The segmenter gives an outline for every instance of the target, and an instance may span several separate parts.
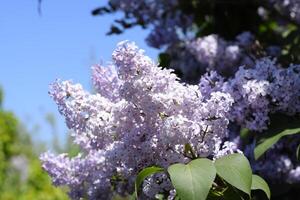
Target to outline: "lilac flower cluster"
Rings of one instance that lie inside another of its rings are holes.
[[[243,127],[256,131],[266,130],[269,122],[269,114],[274,113],[283,113],[289,115],[294,115],[300,112],[300,100],[299,96],[300,92],[300,81],[299,77],[300,73],[300,65],[292,65],[285,69],[274,62],[276,61],[264,58],[257,61],[254,66],[250,68],[240,67],[233,77],[226,80],[214,71],[207,73],[200,80],[199,87],[203,96],[208,96],[213,92],[220,91],[225,92],[230,94],[234,100],[234,104],[228,117],[234,123]]]
[[[50,94],[58,106],[60,113],[65,117],[68,128],[72,129],[75,143],[80,145],[82,153],[76,157],[70,159],[65,153],[57,156],[47,152],[41,156],[43,167],[52,178],[55,185],[67,185],[70,189],[70,198],[77,199],[86,196],[90,199],[110,199],[114,191],[122,195],[133,192],[133,183],[138,172],[146,167],[156,165],[166,168],[173,163],[179,162],[184,163],[189,161],[192,156],[203,157],[211,156],[216,158],[220,149],[222,156],[230,152],[228,143],[222,148],[222,141],[227,135],[227,126],[229,122],[227,115],[233,103],[232,97],[227,93],[216,91],[205,97],[200,91],[199,86],[180,83],[172,70],[160,68],[133,43],[122,41],[112,55],[114,64],[106,67],[93,66],[93,83],[98,93],[92,94],[87,92],[78,84],[73,84],[69,81],[58,81],[52,84]],[[143,190],[149,197],[163,189],[168,191],[172,189],[170,182],[163,174],[158,177],[161,181],[160,187],[154,185],[158,183],[150,178]],[[189,154],[184,150],[187,143],[191,146],[193,153]],[[151,190],[148,185],[153,186]]]
[[[180,72],[182,80],[194,84],[198,82],[202,75],[206,72],[215,71],[225,78],[233,77],[241,65],[247,68],[251,68],[255,65],[255,61],[266,56],[275,57],[279,56],[280,50],[279,46],[271,46],[264,51],[262,51],[261,47],[250,32],[244,32],[238,35],[237,35],[234,41],[227,41],[215,34],[210,35],[189,40],[184,42],[184,44],[173,44],[167,49],[167,53],[171,56],[171,62],[170,67]]]
[[[199,63],[199,66],[209,71],[215,70],[222,75],[228,76],[233,74],[237,71],[238,67],[243,65],[250,66],[254,64],[253,58],[255,57],[251,52],[251,47],[253,47],[255,43],[255,39],[253,35],[248,32],[244,32],[236,37],[236,41],[230,42],[223,39],[217,35],[213,34],[201,38],[201,37],[191,41],[186,42],[187,50],[191,52],[195,57]]]

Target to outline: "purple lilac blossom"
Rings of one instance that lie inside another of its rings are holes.
[[[258,43],[250,32],[244,32],[238,35],[237,35],[234,41],[227,41],[215,34],[205,36],[194,39],[185,40],[185,42],[179,42],[171,44],[166,50],[166,52],[170,57],[170,68],[175,69],[180,76],[182,81],[189,83],[195,84],[199,83],[199,80],[205,72],[215,71],[225,78],[229,78],[235,75],[240,66],[244,66],[246,68],[250,68],[255,65],[255,61],[264,55],[273,56],[277,55],[275,51],[278,51],[278,47],[273,46],[266,52],[261,52],[261,46]]]
[[[236,37],[236,41],[230,42],[223,39],[217,35],[214,34],[199,38],[186,42],[187,49],[193,54],[199,63],[199,67],[200,65],[208,71],[216,71],[222,75],[229,76],[233,74],[237,71],[239,66],[245,65],[246,66],[250,66],[254,64],[253,59],[254,55],[250,55],[250,50],[253,45],[255,41],[253,36],[248,32],[244,32]]]
[[[190,144],[196,156],[203,157],[219,155],[217,150],[222,149],[222,154],[231,153],[229,144],[222,145],[223,138],[227,136],[227,126],[229,122],[227,115],[234,101],[229,94],[218,91],[211,93],[209,97],[204,98],[197,85],[188,85],[179,82],[172,70],[160,68],[133,43],[126,41],[119,43],[112,55],[114,66],[109,65],[108,67],[97,66],[93,67],[93,79],[97,93],[93,94],[87,92],[78,84],[74,84],[69,81],[57,81],[51,85],[50,94],[58,106],[60,112],[65,118],[68,128],[73,130],[74,142],[80,145],[82,152],[76,157],[70,159],[66,153],[56,156],[50,153],[44,153],[41,157],[43,167],[52,178],[54,184],[58,186],[65,185],[70,188],[70,198],[77,199],[86,196],[90,199],[110,199],[114,191],[122,196],[133,192],[135,177],[139,171],[146,167],[156,165],[166,168],[171,164],[179,162],[186,163],[191,158],[183,152],[186,144]],[[146,184],[143,190],[148,197],[161,190],[171,190],[172,188],[164,175],[160,176],[162,183],[158,191],[153,181],[149,180],[152,189]],[[118,181],[109,181],[117,177]]]
[[[280,113],[288,115],[300,114],[300,81],[299,77],[300,73],[300,65],[292,65],[287,68],[283,68],[274,61],[268,58],[264,58],[256,61],[255,65],[249,68],[241,67],[239,68],[234,77],[224,80],[224,78],[213,71],[208,73],[201,77],[199,87],[204,97],[210,97],[212,92],[221,91],[227,93],[229,93],[234,100],[234,103],[228,117],[232,122],[242,127],[255,131],[262,131],[267,129],[269,121],[269,115],[275,113]]]

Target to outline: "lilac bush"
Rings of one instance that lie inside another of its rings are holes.
[[[87,92],[78,84],[73,84],[69,81],[57,81],[51,85],[50,94],[58,106],[60,113],[65,117],[67,126],[74,131],[74,142],[80,145],[82,153],[76,157],[70,158],[65,154],[56,156],[51,153],[46,153],[41,156],[43,167],[53,179],[54,185],[67,185],[70,189],[70,196],[73,200],[86,196],[90,199],[107,199],[111,197],[113,191],[122,195],[132,192],[135,178],[138,172],[146,167],[154,165],[166,168],[173,163],[185,163],[196,157],[216,157],[227,154],[228,145],[221,146],[223,140],[227,135],[227,126],[229,121],[226,115],[233,104],[233,100],[230,94],[218,91],[211,93],[209,97],[204,97],[197,85],[188,85],[179,82],[172,70],[161,69],[133,43],[127,41],[120,43],[112,55],[114,64],[106,67],[100,66],[93,67],[93,82],[98,93],[92,94]],[[146,196],[164,189],[169,190],[173,189],[168,178],[161,174],[162,184],[158,187],[153,185],[157,183],[149,180],[150,186],[146,184],[144,190]],[[186,143],[190,145],[193,150],[193,154],[189,156],[185,150]],[[110,181],[115,178],[119,180],[114,183]],[[155,191],[150,192],[152,184]]]
[[[176,163],[188,164],[197,159],[207,158],[215,162],[229,155],[240,153],[248,157],[253,171],[262,176],[270,183],[295,187],[300,183],[300,166],[297,158],[300,140],[298,135],[287,134],[275,144],[258,160],[254,154],[257,146],[266,140],[279,135],[285,131],[294,130],[293,134],[299,133],[289,123],[273,120],[274,116],[282,116],[299,121],[300,107],[300,66],[292,63],[300,62],[299,11],[299,2],[295,0],[233,1],[193,1],[171,0],[167,1],[151,0],[140,1],[132,0],[121,1],[111,0],[106,7],[101,7],[93,11],[93,15],[122,11],[125,17],[114,21],[109,34],[118,34],[129,28],[138,25],[151,30],[146,40],[149,45],[162,50],[157,64],[133,43],[126,41],[119,43],[112,55],[112,62],[105,66],[92,66],[92,81],[96,93],[87,92],[80,84],[58,80],[51,85],[50,94],[58,106],[60,112],[65,118],[68,128],[73,131],[74,142],[81,146],[81,153],[72,159],[67,154],[55,155],[50,152],[41,155],[43,167],[53,179],[53,183],[58,186],[68,186],[71,199],[111,199],[115,195],[126,196],[138,192],[135,184],[140,172],[151,166],[163,167],[164,171],[148,176],[143,182],[139,199],[155,199],[157,194],[164,194],[167,199],[175,199],[180,192],[175,187],[167,171],[169,167]],[[211,191],[224,187],[219,185],[219,173]],[[280,129],[274,132],[271,127],[282,122]],[[242,130],[247,130],[246,137],[241,134]]]

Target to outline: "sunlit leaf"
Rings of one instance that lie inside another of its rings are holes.
[[[216,170],[211,160],[205,158],[201,158],[192,161],[186,165],[184,164],[177,164],[171,165],[168,169],[171,179],[173,185],[176,190],[177,195],[183,200],[204,200],[206,199],[215,178],[216,174]]]
[[[215,161],[215,165],[217,172],[217,174],[227,182],[238,189],[250,195],[252,179],[252,172],[250,164],[247,158],[242,154],[236,153],[237,154],[233,154],[226,156],[225,156]]]

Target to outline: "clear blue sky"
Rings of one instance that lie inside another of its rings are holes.
[[[47,94],[49,84],[57,78],[64,79],[71,79],[75,82],[81,82],[87,90],[91,88],[90,79],[90,65],[98,63],[102,63],[110,60],[112,52],[118,42],[126,39],[135,41],[141,48],[145,49],[148,55],[155,59],[158,51],[148,48],[144,41],[147,31],[136,28],[118,36],[106,36],[105,34],[109,29],[110,25],[114,18],[121,16],[120,14],[95,17],[91,16],[91,10],[107,1],[101,0],[93,1],[79,0],[43,0],[42,7],[42,15],[40,16],[37,9],[38,4],[38,0],[1,0],[0,5],[0,83],[3,88],[5,93],[5,98],[4,107],[14,112],[29,129],[37,124],[41,127],[37,134],[33,136],[36,140],[49,141],[51,137],[50,129],[45,122],[44,117],[45,113],[52,112],[58,120],[59,133],[63,136],[66,131],[62,116],[60,117],[56,106]]]

